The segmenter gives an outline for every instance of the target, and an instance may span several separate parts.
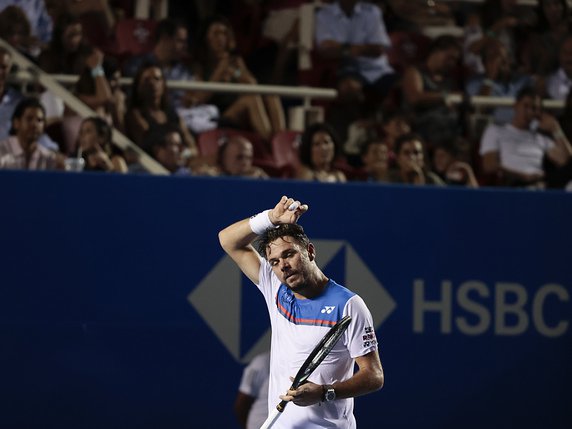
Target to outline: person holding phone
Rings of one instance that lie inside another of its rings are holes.
[[[497,183],[501,185],[532,188],[545,188],[545,177],[544,164],[545,160],[561,167],[569,163],[572,158],[572,147],[556,118],[542,110],[541,97],[534,88],[525,87],[518,93],[514,105],[514,116],[512,121],[502,126],[492,124],[488,125],[483,134],[480,144],[480,152],[484,173],[497,175]]]

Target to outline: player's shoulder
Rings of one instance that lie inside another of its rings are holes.
[[[338,300],[344,301],[348,301],[350,299],[357,294],[344,286],[331,279],[330,279],[327,293],[331,296],[336,296]]]

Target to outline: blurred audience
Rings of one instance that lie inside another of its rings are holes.
[[[316,123],[306,128],[301,137],[301,142],[299,147],[300,165],[295,175],[296,179],[324,182],[346,182],[347,179],[343,171],[336,168],[334,164],[340,153],[340,143],[332,127],[325,123]]]
[[[32,60],[39,55],[41,48],[41,44],[39,40],[32,35],[30,23],[25,13],[20,7],[11,5],[7,7],[0,12],[0,37],[9,43],[13,47],[28,58]]]
[[[566,100],[572,86],[572,32],[562,39],[560,45],[558,67],[554,72],[547,77],[546,82],[546,93],[549,98],[559,100]]]
[[[45,2],[44,0],[0,0],[0,12],[9,6],[15,6],[20,8],[26,15],[31,28],[31,35],[39,40],[43,44],[49,43],[52,38],[53,24],[52,19],[48,13]]]
[[[440,179],[438,175],[428,169],[425,161],[426,157],[426,148],[422,137],[414,133],[409,133],[399,137],[395,142],[396,166],[390,170],[389,178],[392,183],[419,185],[444,185],[444,182]]]
[[[171,123],[166,123],[155,127],[147,132],[144,139],[143,148],[173,175],[189,175],[193,172],[187,165],[187,156],[183,135],[179,126]]]
[[[510,59],[505,45],[495,39],[489,39],[483,46],[481,52],[482,63],[484,64],[484,73],[480,74],[469,79],[466,89],[467,94],[471,96],[478,95],[484,96],[507,97],[514,97],[523,87],[530,86],[534,81],[530,75],[516,72],[510,62]],[[495,122],[499,124],[503,124],[512,121],[513,109],[510,107],[497,107],[492,110],[492,117]]]
[[[555,118],[542,110],[540,95],[532,88],[523,88],[517,96],[514,106],[514,117],[512,121],[502,126],[491,124],[486,128],[481,140],[480,151],[482,157],[484,173],[497,175],[500,184],[508,186],[535,188],[545,188],[544,158],[558,167],[562,167],[569,163],[572,156],[572,146]]]
[[[185,147],[195,154],[197,153],[195,140],[176,112],[168,102],[166,82],[160,67],[152,63],[141,65],[134,79],[125,120],[127,135],[137,144],[141,146],[146,132],[158,125],[169,123],[179,126],[181,130]]]
[[[6,49],[0,46],[0,139],[7,138],[12,125],[11,121],[14,110],[23,97],[21,93],[9,85],[8,86],[7,79],[12,67],[12,54]]]
[[[197,52],[194,58],[196,75],[197,80],[202,81],[247,84],[256,84],[257,80],[246,65],[244,60],[236,51],[233,29],[227,19],[221,16],[211,18],[205,22],[196,46]],[[201,104],[209,103],[216,105],[222,116],[221,120],[225,126],[232,126],[254,131],[268,141],[274,133],[285,129],[285,118],[282,105],[278,96],[240,95],[229,93],[215,93],[204,91],[195,91],[194,96],[194,104]]]
[[[44,131],[45,123],[45,109],[38,99],[34,98],[24,98],[17,105],[12,115],[11,122],[10,136],[0,142],[0,169],[50,170],[59,169],[63,169],[63,158],[59,157],[57,153],[39,144],[39,140]]]
[[[221,175],[230,176],[235,176],[262,179],[269,178],[268,174],[260,168],[253,165],[254,151],[252,143],[243,136],[231,136],[219,147],[218,154],[218,166]]]
[[[460,94],[460,84],[454,73],[458,70],[461,53],[461,49],[458,41],[455,37],[446,35],[436,38],[432,43],[429,49],[426,61],[418,66],[411,66],[405,70],[402,83],[405,106],[409,111],[414,119],[412,125],[415,132],[419,133],[429,145],[440,141],[454,139],[460,135],[463,131],[459,110],[450,103],[449,94]]]
[[[363,146],[361,155],[363,166],[363,170],[365,174],[365,179],[369,182],[389,182],[389,148],[386,143],[376,139],[371,139]]]
[[[129,60],[125,68],[125,74],[128,76],[135,76],[136,72],[143,64],[154,63],[161,68],[166,80],[178,80],[189,81],[193,80],[193,74],[189,65],[188,39],[189,37],[187,28],[184,23],[172,18],[167,18],[159,22],[155,30],[155,44],[152,51],[141,56],[135,57]],[[193,105],[192,93],[182,90],[169,90],[169,96],[171,104],[177,109]]]
[[[442,142],[434,146],[432,158],[433,171],[437,174],[442,181],[448,185],[464,186],[466,187],[477,188],[479,185],[474,172],[469,163],[460,160],[460,152],[455,142]]]
[[[85,171],[99,171],[123,173],[128,173],[128,168],[125,159],[121,150],[112,143],[112,130],[109,124],[105,120],[100,117],[92,117],[84,119],[79,130],[77,148],[78,146],[78,158],[83,158],[85,162]]]
[[[558,67],[559,49],[563,41],[570,33],[572,29],[572,24],[569,6],[567,0],[539,0],[537,8],[537,22],[535,30],[531,35],[530,42],[526,47],[528,51],[529,71],[536,74],[546,75],[552,72]]]

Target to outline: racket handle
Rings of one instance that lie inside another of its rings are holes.
[[[268,429],[272,427],[278,418],[281,414],[281,411],[278,410],[278,407],[277,407],[273,409],[273,410],[260,428],[261,429]]]
[[[280,413],[284,411],[284,409],[288,403],[289,402],[282,400],[276,407],[276,408]]]

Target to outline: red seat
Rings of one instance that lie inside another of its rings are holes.
[[[282,177],[292,177],[295,171],[298,167],[300,163],[298,150],[299,146],[301,133],[297,131],[287,130],[275,133],[271,141],[272,156],[273,156],[275,167],[279,170]]]
[[[115,30],[115,39],[116,43],[115,50],[117,56],[124,57],[138,56],[149,52],[153,49],[154,43],[154,34],[157,22],[151,19],[125,19],[117,22]]]

